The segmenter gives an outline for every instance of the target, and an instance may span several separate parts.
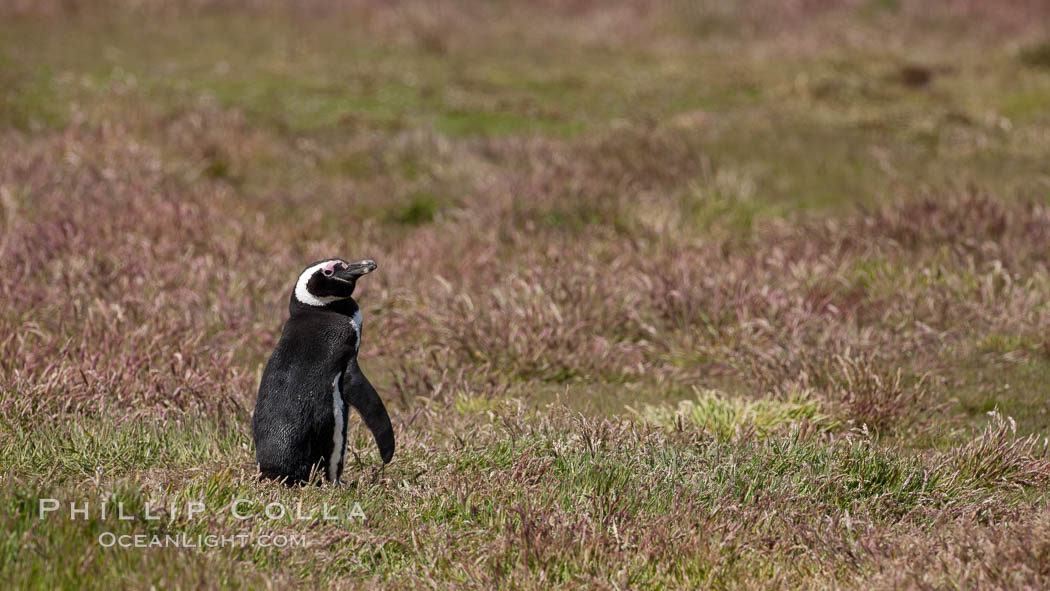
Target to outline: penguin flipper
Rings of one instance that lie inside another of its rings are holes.
[[[345,391],[348,403],[357,409],[365,424],[372,432],[384,464],[391,461],[395,448],[395,440],[391,422],[387,411],[375,388],[358,368],[356,372],[347,371],[344,377],[349,383]]]

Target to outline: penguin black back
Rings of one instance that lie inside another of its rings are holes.
[[[349,263],[338,258],[312,263],[301,273],[290,298],[290,316],[283,329],[281,337],[264,370],[252,422],[256,455],[262,476],[293,484],[309,482],[318,476],[338,484],[343,469],[349,407],[356,408],[375,439],[384,463],[391,461],[395,446],[393,431],[385,406],[357,363],[362,331],[362,314],[352,295],[357,279],[375,269],[376,263],[370,260]]]

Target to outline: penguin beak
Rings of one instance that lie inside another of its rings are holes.
[[[336,277],[348,281],[353,281],[360,277],[374,271],[377,267],[375,260],[363,260],[351,263],[341,270],[336,272]]]

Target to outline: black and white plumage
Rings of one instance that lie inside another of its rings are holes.
[[[315,467],[330,482],[339,483],[345,458],[348,408],[355,407],[373,435],[384,463],[391,461],[395,446],[392,426],[383,402],[358,365],[357,356],[361,340],[362,314],[352,295],[357,279],[375,269],[375,261],[367,260],[350,263],[340,259],[330,259],[312,264],[303,271],[295,285],[290,301],[290,317],[284,326],[282,335],[263,373],[252,423],[256,455],[262,476],[293,484],[309,482]]]

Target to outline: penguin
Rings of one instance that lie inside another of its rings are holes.
[[[262,477],[283,481],[287,484],[308,484],[319,474],[330,483],[339,484],[345,459],[347,422],[350,407],[355,408],[372,433],[384,464],[391,461],[396,446],[392,425],[383,402],[358,365],[362,328],[362,312],[352,296],[357,280],[378,268],[373,259],[350,263],[341,259],[327,259],[309,265],[298,277],[290,297],[289,318],[284,325],[281,337],[264,370],[252,419],[252,428],[257,460]]]

